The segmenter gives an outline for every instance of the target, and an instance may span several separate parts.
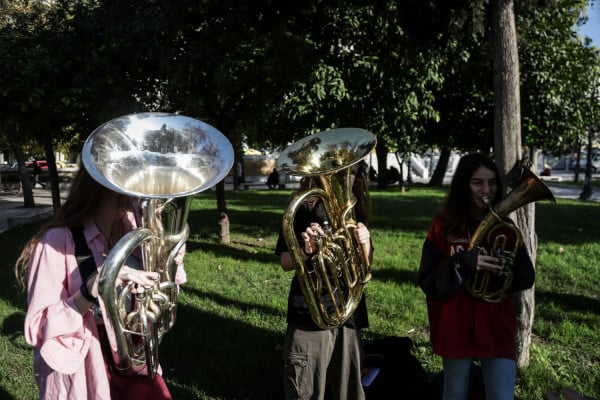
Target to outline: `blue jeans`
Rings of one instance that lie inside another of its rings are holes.
[[[486,400],[514,400],[514,393],[516,377],[516,364],[514,360],[502,358],[488,358],[486,359],[481,359],[481,364],[486,395]],[[470,358],[457,359],[443,358],[444,375],[443,400],[463,400],[467,399],[471,366],[473,360]]]

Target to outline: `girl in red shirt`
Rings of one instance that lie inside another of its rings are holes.
[[[442,209],[434,218],[423,246],[419,275],[419,285],[426,294],[430,327],[430,338],[434,353],[443,357],[444,377],[443,400],[463,400],[467,398],[471,365],[475,359],[481,362],[487,400],[499,400],[514,399],[514,389],[516,377],[515,349],[516,319],[511,292],[527,289],[533,286],[535,274],[531,260],[524,246],[520,246],[516,252],[509,255],[492,254],[489,249],[483,250],[478,247],[468,250],[472,235],[489,211],[488,200],[493,208],[502,198],[501,178],[497,167],[491,159],[479,153],[472,153],[462,157],[456,169],[446,201]],[[470,294],[465,287],[478,271],[487,270],[497,272],[501,270],[500,262],[507,257],[512,265],[512,281],[506,294],[499,302],[489,302]],[[514,243],[516,236],[512,230],[503,228],[503,232],[507,237],[507,249],[511,249],[509,241]]]

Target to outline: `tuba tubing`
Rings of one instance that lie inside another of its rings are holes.
[[[115,283],[124,260],[127,260],[137,247],[153,239],[153,234],[151,230],[146,228],[139,228],[129,232],[120,239],[106,257],[99,278],[99,292],[98,297],[103,314],[109,343],[112,353],[114,366],[121,371],[125,371],[131,368],[136,372],[140,372],[146,364],[145,360],[133,357],[132,352],[128,351],[128,334],[137,334],[125,327],[120,315],[121,311],[118,307],[110,306],[117,303],[117,294],[115,290]],[[157,365],[150,361],[148,373],[153,377],[156,373]]]
[[[468,250],[478,247],[489,254],[493,255],[507,251],[515,255],[518,249],[523,243],[521,230],[517,226],[503,220],[508,214],[529,203],[542,200],[548,200],[556,204],[554,196],[548,187],[528,168],[524,168],[518,183],[510,193],[493,208],[490,202],[488,206],[490,210],[471,237]],[[506,295],[512,282],[513,277],[512,270],[507,267],[499,273],[486,270],[482,271],[476,271],[473,277],[465,283],[465,289],[473,296],[492,303],[500,302]],[[494,235],[494,231],[503,225],[515,233],[516,239],[512,249],[504,249],[503,244],[501,249],[499,242],[506,239]],[[495,289],[490,287],[492,283],[496,283]],[[489,249],[483,245],[492,245]]]

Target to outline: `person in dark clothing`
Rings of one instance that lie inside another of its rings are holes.
[[[378,179],[378,175],[376,171],[373,167],[374,166],[370,166],[369,169],[369,180],[372,182],[376,182]]]
[[[490,252],[492,245],[470,246],[472,236],[489,211],[488,201],[493,208],[503,197],[500,173],[492,159],[478,153],[472,153],[462,157],[458,165],[445,203],[441,211],[434,217],[423,246],[418,281],[426,296],[433,352],[443,358],[443,400],[466,400],[469,387],[469,376],[473,361],[479,360],[481,364],[487,400],[513,400],[516,375],[516,317],[511,293],[533,287],[535,272],[530,258],[524,246],[520,246],[515,252]],[[505,272],[507,264],[511,271],[512,280],[506,293],[493,302],[476,297],[469,288],[474,277],[487,271],[491,282],[504,279],[498,272]],[[494,233],[503,233],[506,237],[506,249],[513,249],[516,236],[514,231],[501,225]]]
[[[270,190],[271,189],[276,189],[279,184],[279,174],[277,168],[274,168],[272,172],[269,175],[266,183]]]
[[[400,181],[400,173],[398,169],[393,166],[391,166],[388,170],[387,176],[389,185],[390,184],[393,184]]]
[[[40,176],[42,172],[41,166],[39,164],[37,160],[33,160],[33,175],[34,181],[33,185],[35,188],[37,184],[41,185],[44,189],[46,185],[40,181]]]
[[[286,399],[306,399],[323,400],[326,392],[334,400],[363,400],[365,396],[361,381],[361,363],[363,351],[360,330],[369,326],[366,302],[363,294],[355,311],[345,323],[336,328],[324,329],[318,326],[313,320],[300,286],[298,276],[294,274],[288,298],[287,327],[283,352],[284,364],[284,387]],[[293,223],[294,231],[305,260],[305,269],[313,269],[310,257],[316,249],[315,237],[323,234],[324,225],[328,218],[321,197],[309,197],[297,211]],[[367,227],[368,203],[368,183],[366,169],[358,170],[359,164],[353,166],[353,192],[357,199],[355,210],[357,223],[356,229],[351,230],[356,245],[366,247],[365,256],[370,260],[372,256],[370,233]],[[295,266],[282,232],[277,241],[275,253],[279,258],[282,268],[286,271],[294,270]],[[313,178],[303,178],[300,192],[314,185]],[[324,294],[320,297],[325,307],[332,306],[331,298]]]

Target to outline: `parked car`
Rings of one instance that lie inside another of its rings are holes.
[[[46,160],[38,160],[34,162],[36,163],[41,167],[42,171],[47,171],[48,169],[48,165]],[[25,162],[25,167],[28,168],[33,168],[33,162],[31,161],[27,161],[29,162]]]
[[[592,172],[597,172],[600,168],[600,152],[592,152],[591,164]],[[585,171],[587,167],[587,155],[582,152],[580,160],[579,171]],[[570,170],[577,170],[577,159],[573,159],[570,165]]]

